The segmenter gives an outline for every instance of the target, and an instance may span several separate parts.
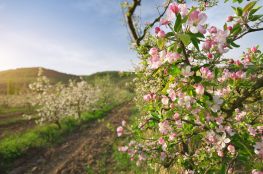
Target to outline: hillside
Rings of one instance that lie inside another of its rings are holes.
[[[36,80],[39,69],[38,67],[33,67],[35,68],[21,68],[3,71],[0,71],[0,94],[13,94],[22,93],[26,91],[29,84],[34,81]],[[47,76],[51,81],[52,83],[61,82],[65,83],[66,82],[70,79],[79,79],[79,76],[63,73],[56,71],[48,69],[43,68],[43,75]]]
[[[14,94],[23,93],[27,91],[28,89],[28,85],[34,81],[36,80],[39,69],[38,67],[33,67],[35,68],[21,68],[3,71],[0,71],[0,94]],[[114,82],[114,84],[121,86],[125,85],[126,82],[130,82],[132,77],[134,77],[134,73],[128,72],[108,71],[104,72],[100,72],[85,76],[81,76],[83,78],[91,83],[96,84],[97,80],[104,79],[105,77],[109,78],[109,80]],[[52,83],[55,83],[60,82],[64,83],[69,82],[67,81],[71,79],[73,80],[77,80],[81,77],[80,76],[69,74],[63,73],[53,70],[42,68],[43,70],[43,75],[49,78]]]

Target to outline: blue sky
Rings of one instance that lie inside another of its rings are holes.
[[[134,52],[129,47],[129,38],[123,22],[120,4],[121,0],[0,0],[0,61],[1,63],[0,70],[22,67],[31,67],[40,66],[64,72],[76,74],[90,74],[98,71],[113,70],[132,70],[134,66],[138,61]],[[231,14],[231,6],[220,4],[219,6],[209,11],[209,21],[214,25],[219,26],[223,24],[228,14]],[[157,13],[156,7],[161,0],[144,0],[142,6],[138,11],[146,20],[150,20],[153,15]],[[251,37],[245,38],[240,41],[244,46],[243,48],[257,44],[263,45],[262,32],[251,35]],[[242,50],[231,52],[227,55],[233,56],[237,56]]]

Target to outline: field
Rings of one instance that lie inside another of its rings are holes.
[[[117,171],[125,173],[130,165],[129,159],[118,152],[115,129],[123,120],[130,121],[136,113],[136,109],[131,99],[133,95],[132,88],[124,84],[132,80],[133,74],[129,73],[127,74],[115,72],[103,72],[83,77],[90,85],[100,85],[105,97],[96,102],[94,106],[81,114],[81,118],[66,117],[60,121],[60,128],[55,123],[50,122],[39,125],[35,122],[41,118],[37,114],[38,106],[31,106],[30,101],[35,97],[32,93],[27,93],[28,89],[24,85],[20,86],[18,82],[16,88],[19,91],[24,91],[17,94],[1,94],[0,113],[0,173],[96,173],[114,173]],[[61,82],[66,83],[65,79],[70,75],[55,77],[53,75],[55,71],[50,74],[46,73],[47,77],[55,79],[52,83],[60,82],[59,78],[62,78]],[[23,82],[27,86],[38,76],[27,78],[25,74],[25,79],[30,79]],[[3,77],[8,80],[7,76],[12,79],[12,73]],[[0,74],[0,81],[4,81]],[[30,119],[24,115],[31,115]]]

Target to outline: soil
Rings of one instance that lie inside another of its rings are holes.
[[[35,126],[35,119],[30,119],[32,120],[21,120],[8,124],[4,125],[0,125],[0,139],[6,136],[11,134],[24,132],[26,130]],[[15,113],[4,114],[0,115],[0,121],[4,122],[9,120],[12,119],[19,118],[23,116],[23,113],[19,112]]]
[[[69,174],[98,173],[113,173],[110,171],[104,171],[111,167],[112,155],[108,155],[112,152],[112,148],[116,135],[116,127],[120,125],[122,120],[127,120],[130,115],[131,115],[132,103],[127,103],[122,105],[115,108],[105,116],[103,120],[98,120],[87,124],[83,126],[77,131],[73,133],[69,136],[64,138],[66,139],[63,142],[51,148],[46,149],[42,150],[33,150],[26,155],[21,158],[16,160],[12,167],[12,171],[8,172],[11,174],[58,174]],[[103,171],[101,170],[103,165]]]

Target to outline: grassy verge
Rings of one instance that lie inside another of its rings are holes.
[[[100,110],[96,110],[91,112],[83,113],[81,120],[77,120],[72,118],[68,118],[62,121],[60,130],[55,124],[47,124],[42,126],[38,126],[23,133],[15,134],[0,140],[0,173],[8,169],[16,158],[20,157],[24,154],[28,152],[29,149],[44,148],[48,147],[54,144],[62,141],[65,136],[71,133],[80,126],[93,120],[96,120],[103,117],[105,114],[115,107],[121,103],[114,103],[116,104],[106,105],[100,108]]]

